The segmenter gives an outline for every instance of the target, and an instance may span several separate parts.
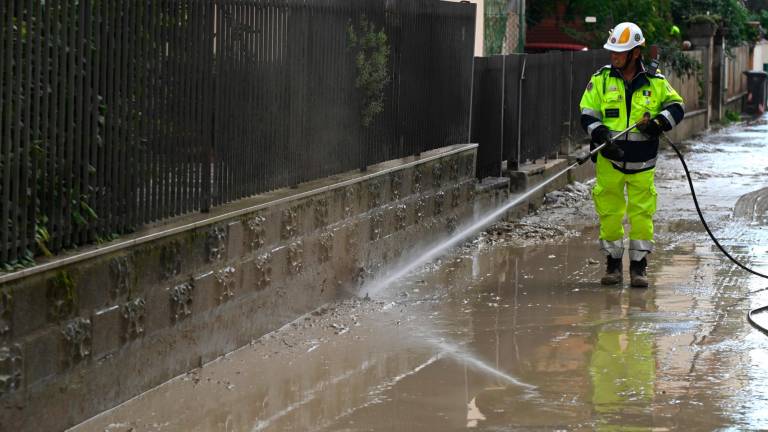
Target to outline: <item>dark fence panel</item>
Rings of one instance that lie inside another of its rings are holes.
[[[251,2],[220,0],[217,15],[215,124],[214,205],[277,188],[460,142],[468,140],[475,6],[429,0],[364,0]],[[358,77],[357,50],[352,47],[349,34],[350,27],[359,33],[364,22],[372,24],[375,31],[385,30],[389,44],[389,81],[384,90],[383,110],[368,126],[362,125],[363,98],[355,84]]]
[[[563,115],[562,104],[567,103],[566,84],[570,77],[560,75],[559,67],[563,59],[563,52],[550,52],[542,54],[528,56],[526,61],[525,76],[522,87],[521,123],[522,137],[519,150],[520,162],[550,156],[559,151]]]
[[[602,66],[610,63],[610,53],[606,50],[595,50],[593,51],[582,51],[573,53],[571,73],[572,75],[572,89],[570,95],[570,113],[568,119],[570,124],[569,131],[569,138],[574,142],[579,142],[587,136],[581,127],[579,103],[587,84],[594,73]]]
[[[207,123],[202,99],[211,71],[205,63],[213,35],[202,30],[213,9],[203,0],[154,1],[150,2],[48,0],[2,2],[0,9],[2,66],[0,70],[0,129],[2,136],[2,181],[0,185],[0,212],[4,222],[0,263],[22,263],[33,258],[34,251],[45,252],[110,238],[114,234],[128,231],[140,224],[189,211],[199,204],[200,187],[193,177],[201,173],[201,150]]]
[[[473,99],[477,102],[473,103],[471,142],[482,143],[478,150],[476,162],[476,173],[479,178],[493,176],[497,177],[501,176],[501,166],[500,162],[504,148],[505,123],[504,88],[504,66],[505,57],[501,56],[476,57],[474,66]]]
[[[505,81],[504,88],[504,117],[503,121],[504,133],[504,140],[502,160],[506,160],[509,169],[517,169],[520,160],[519,143],[522,139],[520,126],[522,114],[525,107],[521,110],[522,100],[520,96],[522,95],[524,66],[529,56],[525,54],[512,54],[504,57],[505,68],[503,77]]]
[[[561,152],[568,153],[572,147],[570,143],[583,140],[585,135],[580,126],[579,102],[589,78],[601,66],[608,63],[609,57],[605,50],[579,52],[551,52],[539,54],[513,54],[504,56],[503,60],[482,57],[475,59],[474,95],[472,105],[472,141],[479,143],[477,176],[481,178],[501,172],[502,162],[506,160],[508,169],[518,169],[520,164],[530,160],[552,157]],[[503,106],[503,119],[497,119],[498,112],[495,108],[500,102]],[[498,152],[499,141],[504,149]],[[496,92],[503,90],[503,98]]]

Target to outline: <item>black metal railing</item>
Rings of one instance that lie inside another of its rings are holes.
[[[0,215],[3,222],[0,238],[0,267],[30,264],[34,256],[92,242],[105,241],[153,221],[202,210],[246,196],[468,140],[475,5],[434,0],[150,0],[140,2],[117,0],[17,0],[0,2]],[[383,88],[383,109],[367,127],[361,120],[366,98],[356,83],[359,77],[358,50],[352,46],[349,28],[362,29],[362,22],[371,23],[366,29],[387,34],[386,84]]]
[[[604,50],[578,52],[551,52],[540,54],[513,54],[504,56],[482,57],[475,58],[475,68],[471,140],[480,144],[478,151],[477,174],[479,178],[501,175],[502,161],[506,161],[508,169],[517,169],[522,162],[555,156],[561,151],[564,142],[583,139],[584,134],[580,127],[578,105],[589,77],[600,65],[608,63],[608,53]]]

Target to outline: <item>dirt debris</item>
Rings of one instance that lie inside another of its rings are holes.
[[[545,195],[544,200],[544,208],[551,208],[572,207],[580,204],[591,196],[591,185],[595,182],[592,180],[584,183],[576,182],[569,184],[562,189],[551,192]]]

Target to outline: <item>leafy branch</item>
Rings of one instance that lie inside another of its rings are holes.
[[[355,59],[357,75],[355,87],[363,92],[362,126],[368,127],[376,116],[384,111],[384,89],[390,81],[388,64],[389,64],[390,49],[387,36],[383,29],[377,30],[375,25],[363,15],[356,26],[350,23],[347,30],[350,48],[356,50]]]

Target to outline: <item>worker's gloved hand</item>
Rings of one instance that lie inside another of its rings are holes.
[[[647,136],[652,139],[658,138],[663,132],[664,119],[659,115],[645,122],[638,123],[637,127],[641,132]]]
[[[604,125],[600,125],[593,130],[591,134],[591,138],[593,143],[599,145],[606,142],[610,140],[610,130]]]
[[[605,125],[600,125],[592,131],[591,135],[590,152],[591,152],[599,145],[609,141],[610,137],[610,131]],[[590,157],[593,163],[597,163],[597,152]]]
[[[624,156],[624,152],[615,142],[609,142],[601,149],[600,153],[606,158],[615,161],[622,161]]]

